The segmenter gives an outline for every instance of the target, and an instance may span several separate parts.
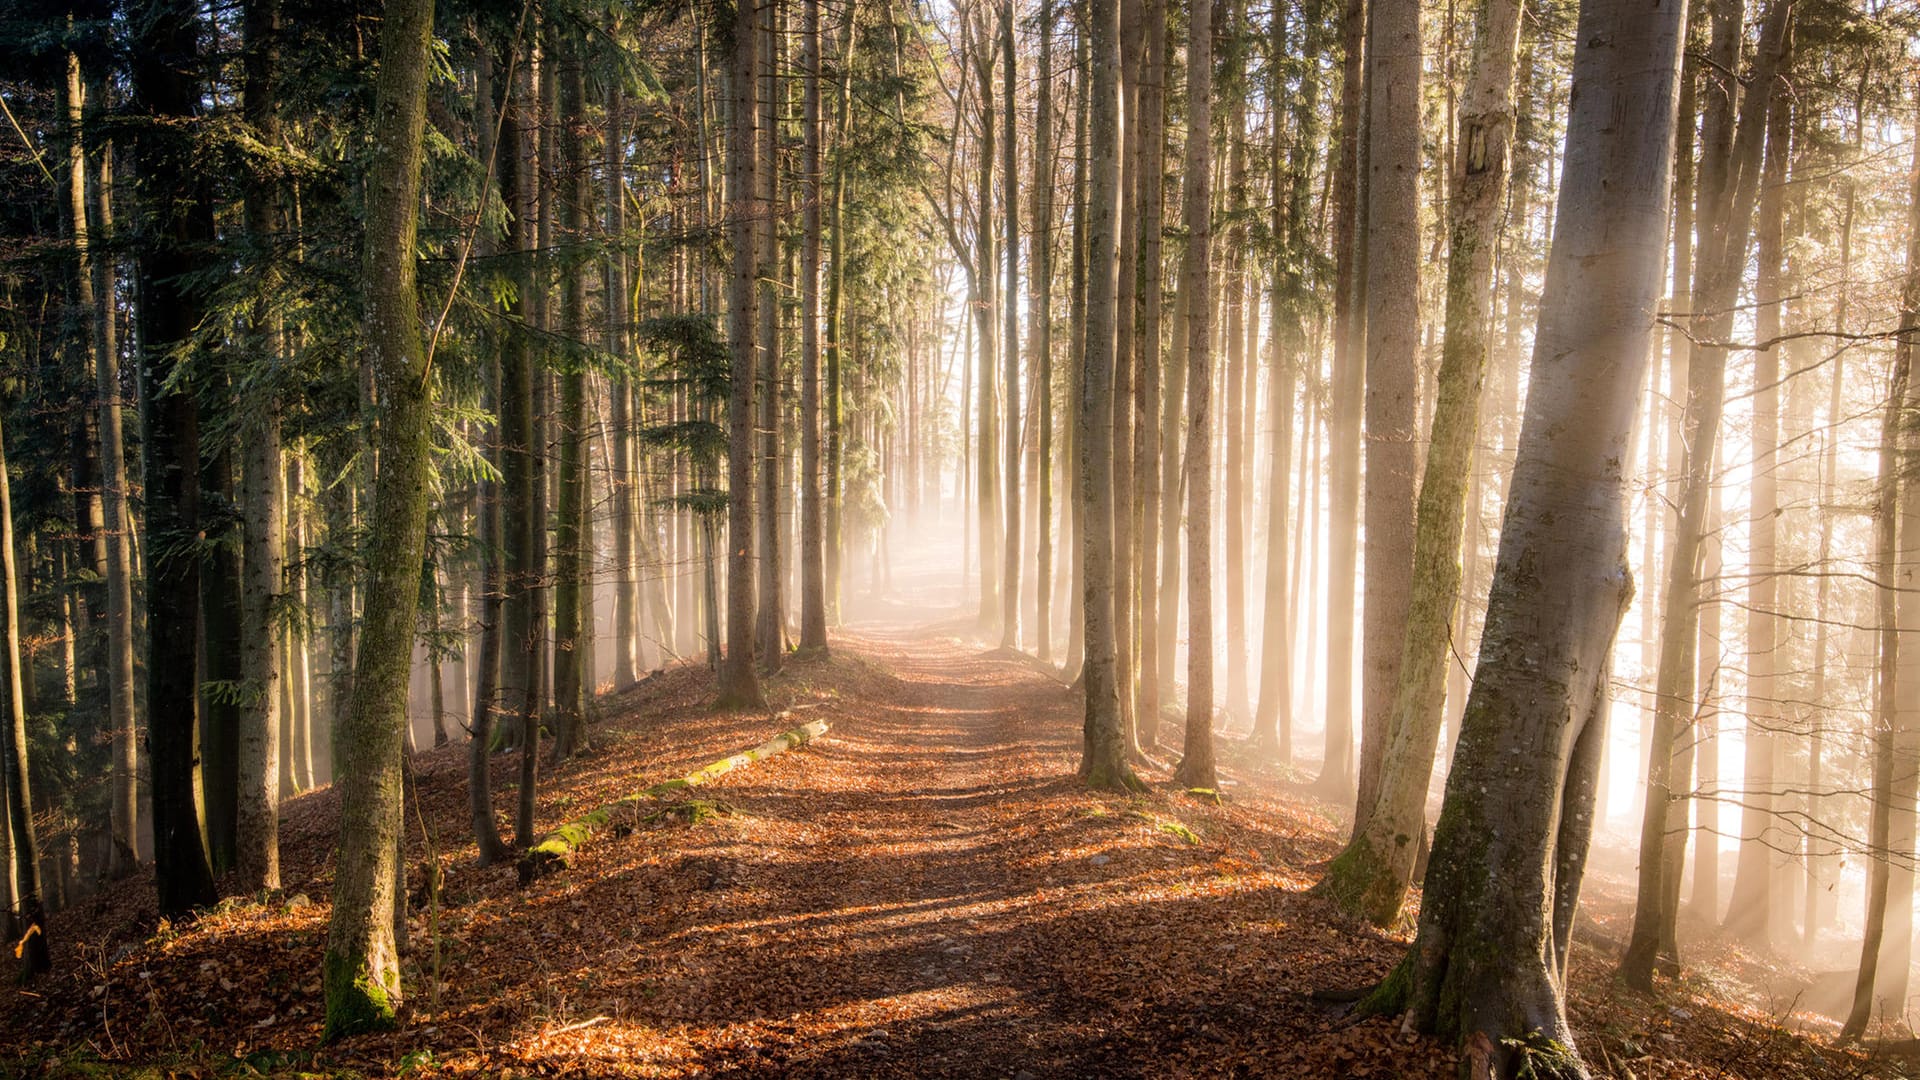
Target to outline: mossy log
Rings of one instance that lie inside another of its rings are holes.
[[[751,749],[716,761],[682,777],[667,780],[608,803],[551,831],[525,853],[518,864],[520,885],[524,886],[537,878],[564,868],[570,855],[595,834],[620,822],[629,822],[639,817],[638,807],[648,801],[707,784],[736,769],[804,745],[823,735],[829,729],[826,720],[816,720],[788,730]]]

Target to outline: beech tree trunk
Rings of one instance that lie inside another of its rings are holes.
[[[1120,790],[1143,787],[1129,766],[1116,672],[1117,629],[1114,623],[1112,444],[1103,434],[1110,431],[1115,404],[1112,384],[1116,311],[1121,131],[1119,72],[1119,0],[1086,0],[1090,65],[1090,130],[1087,245],[1086,322],[1081,367],[1083,378],[1078,403],[1080,437],[1077,442],[1082,507],[1085,710],[1080,778],[1094,788]]]
[[[1017,161],[1019,112],[1016,95],[1015,0],[1002,0],[999,29],[1002,54],[1002,102],[1006,123],[1006,136],[1002,142],[1001,184],[1005,233],[1003,239],[1005,279],[1002,291],[1002,390],[1004,398],[1003,452],[1003,560],[1001,601],[1001,648],[1017,651],[1020,647],[1022,526],[1019,459],[1021,455],[1019,376],[1019,214]]]
[[[1920,528],[1920,485],[1900,475],[1920,446],[1912,421],[1920,399],[1912,379],[1915,335],[1920,328],[1920,142],[1915,143],[1910,176],[1906,268],[1890,390],[1882,427],[1875,515],[1879,664],[1875,701],[1873,783],[1868,846],[1871,853],[1864,938],[1852,1007],[1841,1034],[1843,1040],[1860,1038],[1875,1007],[1892,1016],[1905,1014],[1910,940],[1899,940],[1912,924],[1912,894],[1891,895],[1903,876],[1910,883],[1915,852],[1912,821],[1916,791],[1920,786],[1920,655],[1920,649],[1902,647],[1920,632],[1920,600],[1894,586],[1920,574],[1920,554],[1908,550]],[[1914,116],[1920,119],[1920,93],[1916,93]]]
[[[1496,230],[1505,201],[1513,117],[1514,74],[1521,14],[1519,0],[1484,0],[1477,6],[1473,65],[1462,102],[1449,211],[1449,244],[1444,342],[1430,444],[1421,486],[1414,544],[1412,590],[1404,624],[1402,651],[1376,800],[1362,815],[1346,850],[1329,865],[1322,889],[1344,908],[1385,927],[1397,919],[1423,841],[1427,795],[1444,705],[1454,611],[1458,603],[1467,488],[1478,430],[1480,392],[1490,347]]]
[[[1487,611],[1481,656],[1428,865],[1417,938],[1406,959],[1367,1005],[1376,1011],[1408,1011],[1413,1026],[1459,1041],[1481,1076],[1584,1076],[1563,1003],[1566,957],[1587,849],[1599,748],[1605,734],[1609,651],[1633,587],[1627,564],[1626,461],[1659,298],[1684,20],[1683,6],[1644,0],[1584,0],[1575,39],[1572,109],[1553,244],[1542,299],[1525,418]]]
[[[1329,798],[1343,798],[1355,789],[1355,765],[1353,749],[1354,618],[1355,582],[1358,576],[1358,524],[1360,480],[1360,430],[1364,391],[1365,336],[1362,305],[1357,303],[1361,265],[1358,255],[1360,141],[1367,0],[1346,0],[1342,23],[1342,85],[1339,102],[1339,158],[1332,171],[1330,218],[1335,267],[1333,360],[1328,421],[1329,535],[1324,756],[1316,787]]]
[[[1368,148],[1367,152],[1365,437],[1363,638],[1362,645],[1362,731],[1355,833],[1375,804],[1388,743],[1413,587],[1416,453],[1421,342],[1419,169],[1421,158],[1421,0],[1372,0],[1367,37]]]
[[[1183,200],[1188,235],[1182,270],[1182,289],[1186,306],[1187,425],[1185,459],[1189,663],[1183,758],[1175,772],[1175,782],[1188,788],[1217,788],[1212,731],[1214,696],[1212,552],[1212,368],[1211,211],[1212,21],[1211,0],[1191,0],[1188,51],[1189,134],[1187,139]]]
[[[1699,219],[1711,231],[1702,247],[1690,321],[1689,392],[1683,420],[1684,465],[1673,546],[1669,557],[1657,692],[1659,702],[1649,751],[1648,786],[1641,838],[1641,860],[1634,932],[1620,970],[1630,986],[1651,990],[1655,960],[1670,920],[1663,917],[1668,861],[1654,854],[1663,850],[1674,805],[1673,749],[1678,731],[1690,721],[1698,615],[1701,545],[1724,393],[1725,348],[1712,345],[1726,340],[1731,328],[1739,283],[1746,263],[1747,242],[1759,184],[1759,168],[1768,103],[1791,4],[1776,1],[1769,9],[1751,83],[1741,102],[1737,137],[1722,165],[1724,176],[1711,176],[1705,166],[1714,161],[1711,138],[1702,159],[1702,207],[1710,194],[1721,193],[1726,197]]]

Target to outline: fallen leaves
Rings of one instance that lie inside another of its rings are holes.
[[[319,955],[328,896],[336,805],[324,790],[291,803],[282,827],[287,896],[232,901],[178,925],[151,916],[151,879],[131,879],[54,922],[60,972],[33,996],[8,990],[0,1053],[54,1074],[93,1061],[160,1063],[184,1076],[245,1066],[266,1076],[357,1071],[366,1075],[847,1077],[1257,1076],[1453,1077],[1455,1050],[1382,1018],[1356,1021],[1308,996],[1315,989],[1371,985],[1403,954],[1407,940],[1347,921],[1304,893],[1339,840],[1332,815],[1226,749],[1231,797],[1166,788],[1138,797],[1091,794],[1076,782],[1078,702],[1030,665],[936,640],[844,638],[830,660],[797,660],[767,686],[778,704],[831,722],[827,739],[716,779],[710,797],[730,812],[639,817],[575,852],[569,871],[516,890],[512,865],[479,869],[465,831],[464,746],[423,753],[415,759],[419,807],[443,854],[440,1005],[431,1008],[428,921],[415,918],[402,1030],[319,1049]],[[1860,1075],[1871,1062],[1779,1033],[1762,1011],[1695,993],[1654,1002],[1615,994],[1608,961],[1581,944],[1575,950],[1573,1020],[1598,1075],[1675,1078]],[[543,773],[539,818],[546,827],[630,793],[645,778],[678,775],[766,737],[764,715],[710,713],[706,672],[682,666],[607,702],[594,754]],[[494,763],[501,806],[510,805],[517,761],[508,753]],[[407,857],[423,883],[427,847],[415,827]]]

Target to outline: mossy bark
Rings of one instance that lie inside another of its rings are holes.
[[[1608,703],[1608,656],[1633,585],[1625,562],[1627,539],[1625,468],[1658,298],[1685,11],[1632,0],[1587,0],[1581,7],[1563,188],[1541,308],[1526,415],[1486,618],[1480,666],[1469,700],[1426,875],[1418,935],[1406,962],[1404,999],[1393,979],[1374,1005],[1404,1007],[1413,1026],[1460,1042],[1483,1076],[1583,1076],[1564,1006],[1565,946],[1583,874],[1597,765]],[[1612,117],[1644,117],[1637,125],[1615,125]]]
[[[367,181],[368,211],[364,261],[367,286],[363,354],[381,405],[376,444],[379,455],[367,568],[367,601],[352,698],[337,738],[339,749],[340,836],[333,901],[323,968],[327,1039],[391,1025],[402,992],[393,925],[401,898],[396,887],[403,805],[402,770],[406,694],[424,550],[432,466],[429,453],[434,388],[420,328],[414,259],[422,165],[427,75],[434,0],[390,0],[385,9]]]
[[[1362,804],[1348,851],[1328,867],[1326,894],[1347,911],[1384,927],[1397,919],[1425,829],[1425,808],[1444,705],[1453,615],[1459,599],[1467,487],[1478,430],[1479,402],[1487,359],[1493,279],[1493,233],[1505,201],[1520,13],[1517,0],[1483,0],[1477,11],[1473,70],[1465,95],[1451,213],[1446,302],[1446,336],[1437,384],[1434,422],[1418,504],[1410,594],[1402,611],[1400,657],[1372,804]]]

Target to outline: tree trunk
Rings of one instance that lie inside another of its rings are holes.
[[[1316,787],[1329,798],[1342,798],[1354,790],[1353,723],[1354,584],[1358,575],[1358,534],[1361,416],[1364,394],[1365,339],[1358,285],[1361,274],[1358,243],[1360,154],[1367,0],[1345,0],[1342,28],[1342,85],[1339,102],[1338,160],[1333,168],[1330,215],[1335,268],[1333,365],[1328,423],[1329,483],[1329,534],[1324,757]]]
[[[109,874],[122,877],[137,865],[138,774],[134,679],[131,566],[128,550],[130,530],[114,312],[116,281],[112,257],[95,258],[88,218],[87,164],[82,136],[84,89],[77,54],[69,53],[67,79],[69,138],[69,215],[75,249],[77,299],[88,317],[83,333],[88,371],[95,380],[102,519],[100,533],[105,556],[106,670],[99,673],[105,684],[104,705],[110,740],[111,777]],[[99,172],[92,194],[102,232],[111,232],[111,143],[100,149]]]
[[[1911,419],[1920,402],[1911,377],[1916,329],[1920,329],[1920,144],[1915,144],[1910,177],[1905,278],[1890,390],[1882,427],[1875,515],[1879,661],[1875,703],[1873,780],[1868,850],[1874,854],[1870,862],[1864,940],[1852,1007],[1841,1034],[1843,1041],[1863,1036],[1874,1005],[1896,1018],[1905,1013],[1912,891],[1893,897],[1891,887],[1903,876],[1910,883],[1915,852],[1911,818],[1920,778],[1920,661],[1914,649],[1902,648],[1901,636],[1920,632],[1920,601],[1895,586],[1920,572],[1920,558],[1906,549],[1909,530],[1920,531],[1920,485],[1901,481],[1900,471],[1920,447]],[[1920,95],[1916,96],[1915,116],[1920,118]]]
[[[481,867],[504,861],[509,853],[500,836],[492,802],[490,758],[492,753],[495,718],[500,706],[507,566],[506,491],[502,481],[485,481],[480,487],[478,505],[482,566],[481,634],[474,662],[472,714],[468,752],[469,815]],[[512,195],[506,172],[516,172],[514,143],[503,137],[505,151],[493,140],[496,124],[503,135],[511,129],[497,110],[511,107],[503,98],[495,100],[492,42],[482,42],[476,72],[476,127],[482,141],[479,156],[501,175],[501,195]],[[490,462],[504,477],[508,456],[504,423],[508,406],[503,394],[503,354],[513,347],[503,342],[489,357],[488,393],[499,420],[493,433]],[[492,243],[482,231],[480,256],[494,255]],[[509,80],[514,66],[511,58],[506,65]]]
[[[554,759],[569,758],[585,745],[585,712],[592,681],[587,645],[591,623],[591,585],[586,574],[590,534],[587,452],[586,372],[577,362],[568,363],[561,373],[557,502],[552,549],[555,566],[554,613]],[[549,55],[557,57],[560,137],[559,224],[563,243],[584,243],[590,209],[589,165],[584,139],[585,87],[580,39],[574,32],[550,28]],[[561,335],[570,342],[584,341],[586,332],[584,270],[579,260],[567,260],[561,267]]]
[[[139,250],[140,341],[147,354],[141,365],[146,412],[144,483],[147,537],[147,705],[156,881],[160,913],[173,916],[215,901],[215,889],[200,828],[199,681],[198,665],[200,564],[191,544],[200,531],[199,416],[193,393],[177,392],[171,384],[179,363],[175,350],[190,340],[204,312],[200,299],[182,280],[196,271],[215,230],[201,175],[187,167],[180,129],[200,112],[201,92],[196,69],[201,31],[197,5],[171,0],[152,0],[134,23],[145,30],[133,55],[133,96],[138,106],[162,122],[144,128],[136,145],[145,216],[165,227]]]
[[[1293,653],[1294,590],[1288,573],[1297,572],[1297,542],[1290,546],[1287,532],[1289,507],[1310,485],[1293,488],[1294,400],[1301,366],[1311,361],[1305,325],[1312,301],[1306,282],[1307,267],[1315,251],[1307,220],[1318,131],[1318,63],[1301,64],[1300,85],[1289,102],[1296,135],[1290,140],[1274,139],[1271,167],[1271,228],[1278,244],[1271,282],[1269,403],[1268,414],[1272,429],[1268,483],[1267,536],[1260,687],[1252,734],[1257,748],[1285,765],[1293,761]],[[1316,2],[1303,11],[1302,48],[1309,57],[1324,49],[1323,15]],[[1271,56],[1287,56],[1285,12],[1277,9],[1271,27]],[[1276,118],[1287,96],[1280,70],[1275,69],[1271,94]],[[1303,502],[1295,519],[1296,538],[1307,514]],[[1303,426],[1302,440],[1312,435],[1311,423]]]
[[[1138,617],[1136,702],[1133,712],[1139,745],[1151,751],[1157,744],[1163,697],[1161,647],[1163,622],[1176,617],[1171,609],[1162,607],[1154,578],[1162,536],[1163,500],[1167,499],[1161,467],[1164,416],[1162,402],[1163,251],[1166,157],[1167,1],[1147,0],[1144,13],[1145,43],[1138,96],[1139,126],[1138,172],[1139,318],[1134,344],[1137,367],[1133,407],[1135,419],[1132,528]]]
[[[1418,176],[1421,154],[1421,24],[1419,0],[1373,0],[1367,36],[1368,148],[1367,152],[1365,442],[1362,686],[1362,730],[1355,834],[1379,798],[1381,766],[1388,749],[1414,581],[1416,442],[1421,435],[1417,413],[1421,343],[1419,266],[1421,260]],[[1430,594],[1433,601],[1457,589],[1457,576]],[[1450,547],[1435,556],[1451,565],[1458,555]]]
[[[1090,71],[1086,318],[1081,370],[1078,453],[1082,507],[1085,714],[1080,778],[1096,789],[1138,789],[1142,786],[1129,767],[1116,667],[1118,645],[1114,614],[1115,583],[1112,443],[1103,435],[1110,431],[1114,412],[1113,375],[1115,345],[1121,152],[1119,0],[1087,0]]]
[[[1784,726],[1777,702],[1775,672],[1780,626],[1777,612],[1778,480],[1780,361],[1778,348],[1766,348],[1755,353],[1752,427],[1753,465],[1750,485],[1745,764],[1741,842],[1727,925],[1749,941],[1767,942],[1775,918],[1773,881],[1787,838],[1775,820],[1775,732]],[[1756,232],[1758,266],[1754,288],[1757,337],[1764,342],[1780,332],[1785,192],[1791,134],[1791,97],[1783,93],[1768,109]],[[1894,943],[1909,942],[1899,953],[1902,974],[1910,947],[1911,899],[1904,905],[1907,925]],[[1790,31],[1778,64],[1782,79],[1790,76]],[[1898,896],[1912,897],[1911,876]]]
[[[1631,0],[1585,0],[1580,11],[1563,184],[1541,308],[1526,414],[1487,612],[1481,657],[1425,878],[1418,937],[1406,959],[1367,1006],[1377,1011],[1409,1010],[1412,1025],[1461,1042],[1483,1076],[1584,1076],[1563,1005],[1566,956],[1587,848],[1598,747],[1605,735],[1609,650],[1632,589],[1627,563],[1625,464],[1659,296],[1684,18],[1682,7]],[[1619,115],[1640,118],[1630,126],[1611,122]]]
[[[781,7],[768,3],[761,12],[759,128],[757,279],[759,287],[758,328],[756,359],[756,435],[757,561],[756,652],[765,672],[779,672],[785,653],[785,603],[780,511],[781,496],[780,409],[780,301],[781,283],[778,221],[782,213],[779,118],[784,76],[781,71],[785,38]]]
[[[1039,19],[1038,78],[1035,89],[1033,162],[1034,182],[1030,190],[1032,229],[1029,240],[1029,311],[1028,350],[1036,369],[1033,386],[1037,420],[1037,437],[1035,581],[1036,615],[1033,629],[1038,660],[1049,665],[1052,659],[1052,593],[1054,576],[1053,481],[1053,381],[1052,358],[1053,219],[1055,156],[1053,133],[1052,63],[1054,10],[1052,0],[1043,0]]]
[[[1002,387],[1005,403],[1003,433],[1003,561],[1001,599],[1001,648],[1016,651],[1020,648],[1021,504],[1019,459],[1021,455],[1019,376],[1019,216],[1017,160],[1018,103],[1016,95],[1015,0],[1001,0],[1000,29],[1002,60],[1002,94],[1006,132],[1002,145],[1002,208],[1005,226],[1003,241],[1005,278],[1002,290]],[[983,222],[987,216],[983,205]]]
[[[270,374],[261,381],[267,399],[248,408],[249,419],[242,437],[244,572],[242,599],[241,665],[246,688],[240,718],[236,865],[243,893],[279,888],[278,805],[281,759],[286,750],[281,741],[280,623],[276,610],[283,579],[281,428],[276,380]],[[245,118],[255,137],[268,147],[279,143],[276,101],[278,14],[277,0],[248,0],[242,15],[247,45],[243,86]],[[270,175],[252,177],[245,200],[245,227],[257,251],[270,252],[278,226],[277,185]],[[254,301],[247,343],[258,365],[270,372],[279,365],[279,333],[266,298],[274,287],[270,268],[261,268],[256,286],[262,294]]]
[[[727,149],[728,229],[732,247],[727,329],[731,356],[731,387],[728,400],[728,502],[726,656],[720,672],[719,701],[724,708],[757,708],[765,705],[753,661],[755,624],[753,545],[754,530],[753,469],[758,313],[756,241],[757,217],[759,27],[753,6],[742,4],[736,8],[729,92],[731,101]]]
[[[1732,328],[1733,308],[1746,259],[1748,233],[1759,185],[1760,154],[1776,62],[1781,54],[1790,4],[1777,2],[1770,7],[1750,86],[1741,104],[1738,135],[1729,155],[1708,174],[1715,159],[1711,138],[1702,159],[1702,225],[1711,227],[1709,239],[1702,247],[1690,321],[1689,394],[1684,413],[1684,463],[1673,547],[1669,558],[1657,693],[1659,705],[1649,750],[1648,786],[1641,838],[1641,861],[1633,936],[1621,966],[1623,977],[1635,988],[1650,989],[1655,962],[1669,920],[1663,917],[1667,860],[1652,854],[1663,849],[1674,804],[1673,749],[1678,730],[1688,722],[1694,694],[1692,678],[1698,624],[1701,541],[1724,394],[1725,349],[1702,343],[1723,342]]]
[[[1397,919],[1425,834],[1425,809],[1444,703],[1452,619],[1459,600],[1460,552],[1467,509],[1465,498],[1478,432],[1479,398],[1490,345],[1496,229],[1505,202],[1513,116],[1514,73],[1521,13],[1518,0],[1483,0],[1477,7],[1473,64],[1462,102],[1449,212],[1445,337],[1430,444],[1421,486],[1413,559],[1414,572],[1403,634],[1402,651],[1376,802],[1364,808],[1351,842],[1329,867],[1322,888],[1345,909],[1385,927]]]
[[[420,333],[414,257],[419,208],[428,64],[433,22],[433,0],[389,0],[384,12],[367,178],[369,201],[364,259],[366,364],[383,407],[375,445],[380,459],[368,545],[367,604],[352,702],[339,739],[340,839],[323,973],[326,1039],[392,1026],[402,992],[393,924],[406,899],[397,891],[403,803],[402,768],[406,693],[430,500],[433,385]]]
[[[802,66],[805,80],[803,132],[802,191],[803,237],[800,257],[801,293],[800,495],[801,535],[800,545],[801,609],[800,649],[816,653],[828,649],[825,556],[822,508],[820,374],[821,263],[822,129],[820,22],[819,0],[804,0]]]
[[[1214,696],[1212,552],[1212,292],[1210,279],[1212,188],[1212,0],[1192,0],[1188,48],[1189,110],[1183,200],[1188,236],[1181,270],[1187,322],[1187,420],[1185,469],[1187,527],[1189,660],[1183,757],[1173,779],[1187,788],[1217,788],[1212,735]]]

